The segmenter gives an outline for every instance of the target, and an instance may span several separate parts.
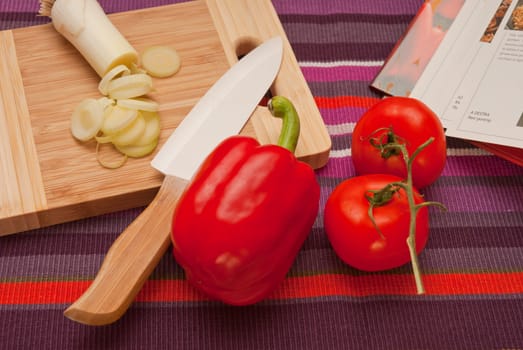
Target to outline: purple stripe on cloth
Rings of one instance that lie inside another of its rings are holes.
[[[388,56],[394,45],[391,43],[372,43],[372,45],[365,43],[351,43],[353,42],[335,44],[325,43],[290,43],[299,62],[300,61],[332,62],[348,60],[365,61],[372,61],[383,60]]]
[[[517,175],[511,176],[442,176],[438,178],[436,182],[437,186],[448,186],[446,187],[455,186],[492,186],[493,188],[500,187],[510,187],[514,188],[517,194],[517,188],[520,187],[523,192],[523,184],[521,184],[521,177]]]
[[[364,23],[375,23],[379,25],[387,24],[389,25],[398,24],[402,24],[404,25],[410,23],[412,19],[412,14],[398,14],[394,15],[374,14],[367,14],[363,15],[358,13],[336,13],[334,14],[324,15],[302,14],[280,14],[278,15],[281,22],[285,24],[303,23],[303,24],[307,23],[312,25],[321,24],[328,24],[340,22],[351,23],[357,22]]]
[[[66,233],[54,233],[50,234],[40,233],[32,235],[23,233],[2,237],[2,243],[1,252],[2,256],[48,255],[60,254],[67,255],[74,254],[80,250],[85,254],[94,254],[108,250],[117,237],[119,233],[106,233],[94,232],[90,234],[83,234],[72,232]],[[48,228],[57,228],[61,225],[56,225]]]
[[[304,43],[319,43],[342,44],[347,42],[356,43],[388,43],[390,35],[400,37],[404,32],[408,23],[396,23],[392,24],[376,22],[329,22],[320,24],[312,23],[283,23],[288,39],[295,44]]]
[[[338,135],[331,135],[331,141],[332,145],[331,146],[331,150],[335,151],[338,150],[345,150],[351,146],[352,139],[352,135],[350,134],[340,134]]]
[[[523,265],[520,258],[523,253],[523,247],[495,248],[457,248],[433,249],[430,240],[426,247],[418,257],[424,273],[467,273],[491,271],[502,272],[523,272]],[[289,276],[296,276],[331,273],[337,273],[355,275],[365,275],[370,274],[356,269],[347,265],[339,259],[330,247],[319,250],[302,250],[298,256],[289,272]],[[413,272],[410,264],[406,264],[400,267],[380,273],[409,274]]]
[[[430,186],[443,188],[445,187],[466,186],[470,187],[481,186],[487,186],[495,188],[498,187],[508,187],[513,189],[515,193],[519,193],[519,187],[523,190],[523,186],[517,178],[510,176],[440,176],[435,183]],[[335,178],[319,178],[319,181],[322,186],[332,186],[345,178],[343,176],[337,179]],[[343,146],[343,139],[334,138],[336,146]]]
[[[419,261],[421,265],[423,273],[428,274],[459,273],[479,273],[491,271],[502,272],[519,272],[523,271],[523,265],[520,258],[523,253],[523,247],[512,248],[457,248],[433,249],[430,242],[419,256]],[[306,251],[297,258],[290,272],[290,276],[298,276],[302,274],[341,273],[355,275],[365,275],[369,273],[357,270],[344,264],[335,254],[334,256],[330,247],[322,251]],[[391,273],[398,274],[412,274],[412,266],[408,263],[400,267],[380,273],[387,274]],[[321,265],[311,257],[316,255]]]
[[[98,271],[106,254],[106,250],[100,250],[94,254],[70,255],[60,254],[34,255],[0,256],[0,282],[31,281],[65,280],[69,280],[73,278],[76,280],[89,280],[94,278]],[[176,263],[170,249],[162,258],[150,277],[152,279],[180,279],[184,278],[184,273],[181,267]]]
[[[500,158],[495,156],[453,156],[447,158],[447,162],[442,175],[451,176],[509,176],[518,175],[523,176],[523,168]]]
[[[25,12],[18,12],[6,13],[0,12],[0,30],[4,30],[24,27],[41,24],[45,24],[49,22],[49,19],[46,17],[37,16],[34,12],[29,13]]]
[[[471,213],[451,212],[443,212],[432,208],[430,215],[430,225],[442,233],[439,235],[447,235],[450,242],[459,241],[461,245],[465,245],[469,244],[474,247],[477,243],[472,235],[480,236],[477,234],[478,229],[486,229],[485,236],[495,240],[497,234],[501,237],[506,234],[510,235],[511,230],[507,228],[512,228],[519,229],[521,225],[522,216],[521,212],[514,211],[506,212],[475,212]],[[464,235],[470,230],[472,239],[468,242],[468,238],[463,238],[460,234],[453,236],[454,232],[453,227],[463,228]],[[505,246],[502,238],[500,242],[490,242],[489,244],[493,246]],[[489,232],[495,232],[497,228],[501,232],[494,235],[490,236]],[[519,240],[523,238],[517,234],[515,237]]]
[[[447,158],[446,165],[441,176],[518,176],[523,175],[523,168],[499,158],[495,156],[451,156]],[[317,170],[318,176],[336,177],[336,175],[341,176],[346,176],[346,172],[340,171],[340,169],[353,169],[351,162],[350,157],[341,157],[339,158],[330,158],[326,166]]]
[[[523,253],[523,239],[515,229],[503,228],[503,234],[497,234],[498,229],[486,232],[457,227],[452,230],[454,237],[440,233],[441,230],[432,230],[429,242],[420,257],[425,272],[430,273],[456,272],[511,271],[523,271],[523,265],[520,257]],[[76,256],[60,255],[0,257],[0,282],[30,281],[49,280],[50,276],[56,280],[68,279],[73,277],[80,280],[93,279],[105,256],[101,250],[100,254],[95,254]],[[304,245],[289,272],[289,276],[298,276],[325,273],[349,273],[353,274],[358,272],[346,266],[335,254],[322,231],[317,231],[315,235],[323,235],[318,239],[324,241],[319,246],[309,243]],[[181,279],[185,277],[183,271],[169,252],[163,258],[151,277],[153,279]],[[398,269],[394,269],[395,273],[401,272],[410,273],[410,266]],[[466,240],[472,240],[477,248],[473,248],[470,244],[462,243]]]
[[[138,0],[117,1],[111,0],[97,0],[106,12],[118,12],[135,9],[149,7],[159,6],[183,2],[187,1],[189,0],[146,0],[148,1]],[[39,9],[39,4],[38,0],[2,0],[0,3],[0,12],[28,12],[37,13]]]
[[[421,1],[395,3],[385,0],[374,0],[370,3],[354,1],[337,1],[326,3],[313,0],[294,2],[283,0],[272,0],[273,5],[278,13],[283,15],[288,14],[303,14],[324,15],[340,13],[377,14],[397,15],[414,14],[422,3]],[[98,0],[105,10],[109,12],[119,12],[132,9],[165,5],[176,3],[184,2],[189,0],[148,0],[145,2],[141,0],[113,1],[111,0]],[[16,0],[2,0],[0,3],[0,12],[37,12],[39,8],[38,1]]]
[[[381,68],[380,64],[375,66],[346,66],[324,67],[302,66],[301,70],[304,76],[309,83],[314,82],[328,82],[348,80],[359,81],[363,81],[368,84],[378,73]]]
[[[363,81],[345,80],[339,80],[327,83],[323,82],[309,82],[309,87],[314,96],[323,97],[334,97],[339,96],[341,91],[344,95],[354,96],[379,98],[381,95],[375,90],[370,87],[368,83]]]
[[[431,226],[430,237],[430,248],[466,249],[483,248],[523,248],[523,238],[520,231],[520,228],[516,226],[516,214],[501,215],[496,213],[490,215],[491,221],[487,224],[490,226],[482,227],[479,223],[474,223],[470,226],[461,226],[458,219],[456,222],[449,221],[445,226],[437,225],[434,213],[431,213],[430,222]],[[512,221],[512,225],[508,222],[502,222],[506,220]],[[497,226],[493,226],[493,222],[498,222]],[[523,263],[520,258],[520,265]],[[486,220],[477,220],[480,222]],[[455,212],[454,216],[457,216]]]
[[[138,0],[117,1],[111,0],[98,0],[98,1],[105,11],[109,13],[114,12],[119,12],[131,10],[138,8],[142,8],[166,5],[189,1],[187,0],[146,0],[148,1]],[[20,12],[37,13],[40,6],[38,0],[2,0],[0,3],[0,12]]]
[[[153,7],[166,5],[185,2],[190,0],[146,0],[148,1],[138,0],[115,1],[113,0],[98,0],[104,9],[107,13],[120,12],[136,9]]]
[[[428,249],[476,249],[523,248],[523,238],[520,231],[518,213],[473,213],[465,219],[463,213],[443,213],[432,211],[430,214],[430,235]],[[302,248],[303,251],[313,250],[330,249],[331,247],[328,241],[323,227],[317,227],[312,230]],[[323,212],[320,215],[322,221],[323,219]]]
[[[494,271],[498,273],[505,272],[519,272],[523,271],[523,265],[521,259],[523,252],[523,248],[498,248],[480,249],[472,248],[430,249],[430,242],[427,247],[420,255],[420,261],[424,273],[467,273],[490,272]],[[523,280],[519,281],[514,281],[514,283],[519,283],[523,285]]]
[[[354,299],[334,296],[301,301],[272,302],[244,308],[226,306],[215,303],[188,304],[184,303],[134,304],[118,323],[102,327],[87,327],[70,321],[63,317],[62,310],[51,307],[47,310],[39,306],[27,309],[3,311],[0,325],[4,331],[3,349],[35,349],[53,332],[53,348],[62,349],[207,349],[330,349],[427,349],[465,350],[490,349],[518,349],[523,342],[523,333],[514,331],[516,325],[523,324],[523,314],[520,309],[521,299],[510,296],[486,300],[480,297],[451,299],[443,297],[389,297],[385,296]],[[289,329],[288,324],[300,325]],[[11,327],[14,323],[24,327]],[[49,329],[48,325],[53,325],[53,330]]]
[[[523,176],[523,168],[516,165],[507,164],[507,162],[494,156],[451,156],[447,158],[447,163],[442,175],[443,176]],[[341,172],[337,169],[353,169],[352,164],[345,164],[347,163],[352,163],[350,157],[342,157],[340,158],[330,158],[326,166],[317,170],[318,176],[325,176],[332,177],[338,174],[341,176],[346,176],[345,172]],[[464,163],[475,164],[479,165],[475,168],[461,167]],[[458,164],[460,172],[456,170]],[[344,137],[350,137],[350,135],[345,135]],[[487,159],[491,164],[486,163]],[[499,164],[496,166],[497,163],[506,163],[504,164]],[[348,167],[344,165],[349,165]]]
[[[522,187],[501,186],[497,187],[487,186],[447,186],[443,187],[437,186],[429,186],[422,191],[425,196],[433,201],[438,201],[445,204],[449,211],[458,212],[501,212],[508,211],[523,212],[523,201],[508,201],[503,199],[512,197],[516,193],[521,193]]]
[[[37,13],[39,9],[39,2],[36,0],[32,1],[22,0],[2,0],[0,3],[0,12],[28,12]]]
[[[387,0],[359,1],[331,0],[327,2],[323,1],[313,0],[290,1],[286,0],[272,0],[273,5],[279,14],[302,14],[327,15],[339,13],[374,14],[385,14],[390,15],[413,14],[417,12],[423,1],[422,0],[414,1],[405,1],[397,0],[393,1]]]
[[[44,280],[48,280],[51,275],[54,280],[59,280],[72,278],[79,279],[85,279],[84,275],[92,278],[96,273],[100,267],[104,256],[103,254],[92,254],[88,255],[37,255],[5,257],[0,257],[0,282],[13,282],[38,280]]]

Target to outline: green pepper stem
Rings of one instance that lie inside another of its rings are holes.
[[[282,96],[273,96],[268,103],[268,108],[273,116],[282,119],[282,129],[277,144],[282,147],[288,149],[291,153],[295,153],[300,132],[300,120],[295,108],[291,101]]]

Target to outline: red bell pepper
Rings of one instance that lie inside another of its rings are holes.
[[[269,103],[269,108],[274,116],[283,118],[282,133],[277,145],[260,145],[254,138],[239,136],[231,137],[222,142],[206,159],[182,196],[174,212],[172,230],[173,252],[175,259],[184,269],[189,282],[212,298],[234,305],[246,305],[258,302],[273,292],[284,279],[309,232],[318,213],[320,190],[313,169],[307,164],[297,160],[293,154],[299,132],[299,119],[290,101],[277,95]]]

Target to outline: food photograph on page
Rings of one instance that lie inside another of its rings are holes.
[[[519,0],[516,5],[516,6],[512,12],[509,20],[506,25],[507,29],[519,30],[523,30],[523,1]]]
[[[505,16],[510,5],[513,0],[503,0],[500,4],[494,15],[492,17],[480,41],[490,43],[494,37],[494,36],[498,30],[501,23]],[[507,28],[509,25],[507,22]]]
[[[413,88],[430,59],[436,50],[465,2],[464,0],[433,0],[424,2],[401,40],[395,46],[372,85],[375,88],[391,95],[409,96]]]

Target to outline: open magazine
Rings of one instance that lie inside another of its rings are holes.
[[[402,39],[396,46],[372,84],[373,87],[391,95],[409,96],[423,101],[439,116],[448,136],[466,139],[491,152],[523,166],[523,0],[431,0],[424,3]]]

